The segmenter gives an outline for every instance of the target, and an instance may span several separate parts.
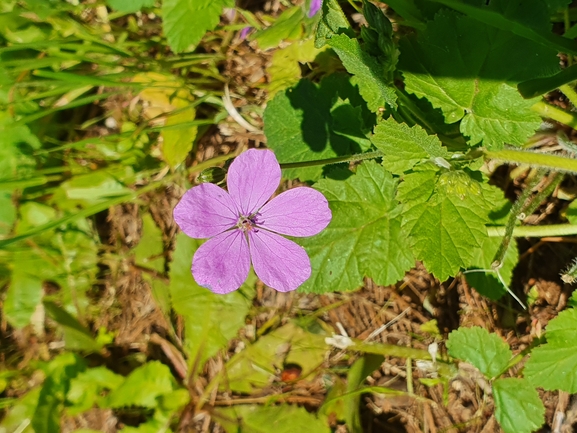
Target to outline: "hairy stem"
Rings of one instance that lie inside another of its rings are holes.
[[[291,163],[280,163],[281,169],[287,169],[307,167],[322,165],[334,164],[346,162],[362,161],[363,160],[379,158],[384,156],[383,152],[378,150],[376,151],[338,157],[318,160],[306,161]]]
[[[531,226],[520,226],[514,227],[513,234],[514,237],[535,237],[539,238],[546,237],[553,237],[577,235],[577,225],[573,224],[553,224],[555,225]],[[500,237],[504,235],[506,231],[506,226],[488,226],[487,230],[489,237]]]
[[[540,101],[533,105],[531,109],[536,112],[541,116],[546,118],[550,118],[556,121],[564,124],[573,128],[577,128],[577,116],[550,104]]]
[[[577,174],[577,159],[573,159],[556,155],[545,154],[528,151],[506,149],[504,150],[495,150],[497,151],[487,150],[483,151],[484,156],[489,159],[493,159],[509,163],[518,164],[526,164],[536,168],[542,168],[555,171],[572,173]]]

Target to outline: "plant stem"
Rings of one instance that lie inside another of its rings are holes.
[[[334,164],[346,162],[361,161],[363,160],[379,158],[384,156],[383,152],[378,150],[376,151],[363,153],[339,157],[324,159],[308,161],[297,162],[291,163],[280,163],[281,169],[287,169],[307,167],[322,165]]]
[[[513,234],[514,237],[553,237],[577,235],[577,225],[573,224],[552,224],[554,225],[532,226],[520,226],[514,227]],[[500,237],[505,235],[506,231],[506,226],[488,226],[487,230],[489,237]]]
[[[577,107],[577,93],[570,85],[566,84],[561,86],[560,85],[559,89],[570,101],[574,107]],[[569,56],[568,55],[568,59],[571,59],[573,57]]]
[[[499,150],[495,151],[485,150],[483,152],[486,158],[488,158],[516,164],[527,164],[532,167],[549,169],[550,170],[562,172],[577,173],[577,159],[573,159],[556,155],[545,154],[528,151],[507,149],[505,150]],[[575,125],[577,126],[577,120]]]
[[[577,116],[559,108],[541,101],[535,104],[531,107],[533,111],[536,111],[539,115],[543,117],[547,117],[573,128],[577,128]]]

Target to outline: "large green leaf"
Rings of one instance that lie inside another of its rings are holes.
[[[163,28],[170,47],[174,52],[181,52],[192,46],[197,45],[206,32],[215,28],[218,23],[223,7],[234,7],[234,2],[230,0],[162,0]]]
[[[407,91],[426,98],[436,107],[442,110],[449,124],[461,120],[461,132],[468,137],[471,146],[482,141],[484,146],[498,148],[505,143],[520,145],[540,126],[540,118],[531,110],[534,100],[524,100],[513,86],[521,81],[554,73],[559,70],[557,52],[507,31],[494,28],[470,18],[461,16],[449,11],[445,11],[438,14],[417,37],[411,36],[402,39],[400,45],[401,50],[400,67],[404,74]]]
[[[561,390],[571,393],[577,392],[577,347],[575,343],[577,339],[577,309],[573,308],[562,312],[554,319],[550,321],[546,329],[547,343],[532,350],[531,355],[524,369],[524,375],[533,385],[541,387],[547,390]]]
[[[403,204],[403,227],[409,235],[412,250],[418,260],[422,260],[429,271],[442,281],[455,274],[462,268],[471,267],[479,249],[487,236],[485,225],[488,220],[487,215],[490,207],[484,197],[481,186],[468,172],[457,170],[445,171],[440,174],[433,163],[419,171],[406,175],[399,188],[398,198]]]
[[[530,433],[536,431],[544,422],[545,408],[536,389],[524,379],[514,378],[497,379],[493,384],[493,391],[495,402],[495,417],[505,433]]]
[[[401,209],[394,197],[397,183],[389,172],[375,162],[366,162],[359,166],[356,174],[345,181],[322,180],[314,186],[327,197],[333,216],[332,221],[326,229],[317,236],[298,240],[306,249],[311,259],[312,277],[300,287],[302,291],[320,293],[331,291],[339,291],[354,290],[361,285],[365,276],[373,278],[377,284],[386,285],[392,284],[401,279],[406,271],[414,265],[414,259],[407,245],[407,239],[401,228],[400,213]]]
[[[272,432],[279,433],[310,432],[321,433],[328,433],[331,431],[326,421],[318,418],[304,408],[291,405],[270,406],[252,405],[236,405],[235,407],[225,408],[218,408],[213,415],[224,429],[228,433],[248,432],[253,433],[268,433]]]
[[[209,290],[198,285],[194,280],[191,274],[191,264],[194,253],[203,241],[192,239],[181,233],[177,236],[176,247],[170,267],[170,283],[169,288],[174,310],[184,318],[185,324],[185,347],[191,365],[196,365],[200,369],[205,361],[227,346],[230,340],[237,335],[238,330],[245,325],[245,318],[251,304],[254,288],[255,278],[252,274],[240,290],[224,295],[214,294]]]
[[[488,378],[493,378],[499,375],[504,371],[512,357],[512,353],[507,343],[501,339],[498,335],[489,333],[486,329],[478,327],[460,328],[450,333],[446,345],[451,356],[457,358],[464,360],[472,364],[476,367]]]
[[[280,163],[299,162],[331,158],[360,152],[369,145],[366,134],[373,126],[374,116],[369,112],[356,87],[350,83],[350,78],[340,74],[334,74],[322,80],[319,87],[308,80],[302,80],[294,87],[278,93],[273,100],[268,103],[264,115],[264,131],[267,137],[267,144],[275,153]],[[303,180],[317,180],[323,172],[323,165],[317,165],[312,167],[284,170],[283,175],[289,178],[299,178]],[[347,117],[343,125],[343,116]]]

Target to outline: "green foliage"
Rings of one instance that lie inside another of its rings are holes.
[[[273,100],[268,103],[264,115],[265,126],[264,131],[267,136],[267,144],[275,153],[280,162],[300,162],[323,159],[360,152],[367,149],[369,144],[366,134],[370,129],[374,120],[366,108],[366,104],[360,97],[357,87],[344,75],[336,74],[323,79],[318,86],[307,80],[302,80],[294,87],[278,93]],[[318,180],[324,170],[321,165],[285,170],[282,174],[289,178],[298,178],[302,180]]]
[[[537,391],[526,380],[517,378],[507,378],[496,380],[493,385],[493,390],[496,408],[495,413],[495,417],[505,433],[529,433],[537,430],[544,422],[545,409]]]
[[[535,386],[541,387],[547,390],[559,389],[571,393],[577,392],[577,349],[574,343],[577,338],[577,309],[573,308],[566,311],[561,312],[558,317],[550,321],[546,329],[547,343],[533,349],[524,370],[524,376]]]
[[[319,182],[314,186],[328,199],[333,216],[328,228],[315,237],[299,240],[300,244],[305,247],[310,257],[313,270],[311,278],[300,287],[302,291],[321,293],[331,290],[345,291],[359,288],[365,276],[371,277],[377,284],[388,285],[401,279],[405,272],[415,264],[410,250],[406,249],[407,239],[401,228],[401,208],[395,198],[396,180],[381,166],[374,162],[368,162],[359,166],[356,174],[343,181],[326,179]]]
[[[175,53],[187,51],[192,47],[197,45],[208,29],[211,30],[218,24],[223,7],[234,7],[234,3],[229,0],[164,0],[162,3],[163,27],[165,33],[170,47]]]
[[[483,374],[489,378],[493,378],[498,376],[503,373],[512,357],[509,347],[500,337],[495,334],[489,334],[486,329],[478,327],[460,328],[450,333],[446,344],[450,355],[458,358],[463,359],[477,367]]]
[[[122,12],[128,12],[126,13],[136,12],[140,10],[145,7],[149,7],[154,6],[155,0],[107,0],[107,2],[110,6],[112,8]]]
[[[484,146],[499,148],[505,143],[521,145],[539,125],[541,119],[530,109],[535,101],[524,100],[512,86],[529,78],[554,73],[558,67],[555,51],[503,30],[499,30],[454,13],[444,12],[438,14],[417,37],[410,36],[402,39],[400,43],[401,56],[399,66],[405,76],[406,90],[420,97],[425,97],[436,107],[441,108],[448,124],[461,120],[461,132],[468,137],[471,146],[482,141]]]

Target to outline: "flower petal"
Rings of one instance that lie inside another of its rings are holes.
[[[250,268],[250,255],[247,241],[243,232],[239,230],[233,230],[228,232],[222,233],[209,240],[199,247],[194,256],[192,266],[192,274],[196,282],[200,285],[207,288],[216,293],[221,294],[225,294],[238,289],[247,278]]]
[[[276,197],[268,203],[260,210],[258,218],[258,225],[269,230],[285,235],[301,237],[314,235],[325,229],[333,217],[326,198],[319,192],[311,188],[303,187],[299,187],[284,192]]]
[[[214,236],[236,225],[238,221],[239,213],[230,195],[223,189],[213,184],[208,183],[204,183],[196,186],[187,191],[176,206],[173,213],[175,221],[184,233],[193,238],[206,238]]]
[[[284,292],[294,290],[310,277],[311,273],[311,267],[309,258],[304,249],[295,243],[276,234],[263,230],[257,230],[249,231],[250,253],[254,270],[261,281],[278,291]]]
[[[280,166],[273,152],[269,150],[263,150],[251,149],[237,156],[230,166],[228,173],[227,184],[229,193],[243,215],[248,216],[260,208],[272,195],[278,187],[281,179],[281,171]]]

